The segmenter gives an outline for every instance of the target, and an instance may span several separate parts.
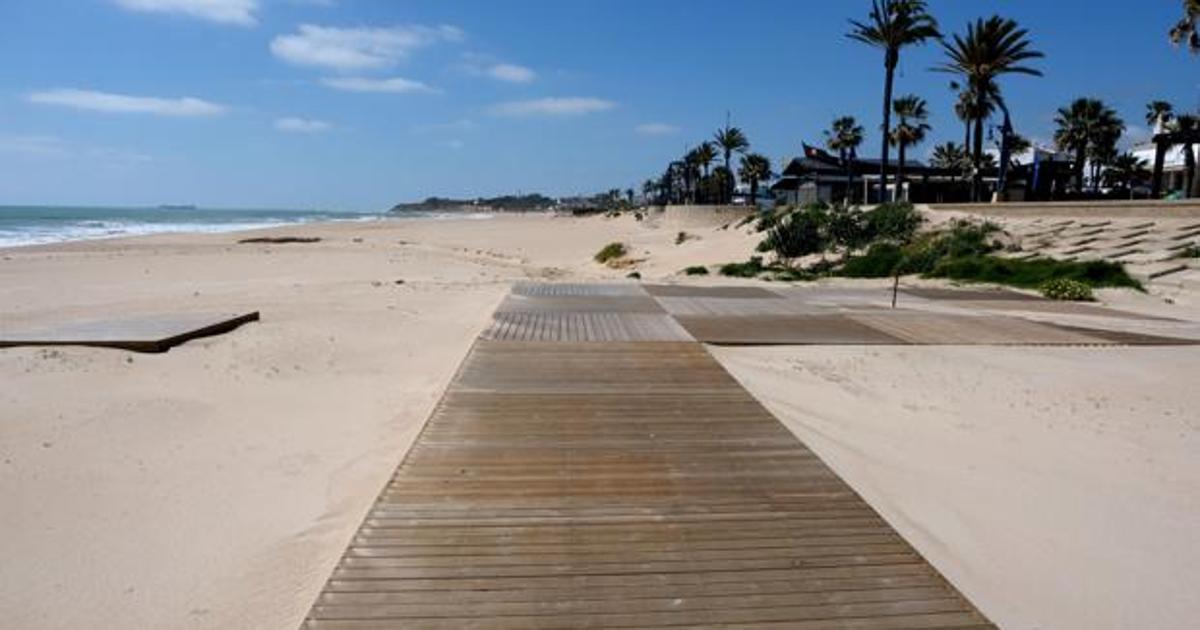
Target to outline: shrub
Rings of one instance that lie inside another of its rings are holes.
[[[627,278],[636,279],[641,279],[641,276],[640,272],[638,272],[634,271],[626,275]]]
[[[890,277],[899,269],[905,257],[900,246],[893,243],[879,242],[872,245],[865,254],[848,258],[843,266],[840,275],[848,277],[865,278]]]
[[[1040,288],[1042,295],[1050,299],[1057,300],[1082,301],[1094,301],[1093,293],[1090,286],[1082,282],[1075,280],[1062,278],[1050,280],[1042,284]]]
[[[744,263],[727,263],[720,268],[721,275],[736,277],[755,277],[764,271],[764,267],[762,263],[762,257],[758,256],[754,256]]]
[[[690,266],[684,269],[685,275],[691,276],[708,275],[709,271],[707,267],[703,266]]]
[[[1128,275],[1121,264],[1104,261],[1088,261],[1084,262],[1062,261],[1045,258],[1037,258],[1026,260],[1016,260],[986,255],[941,260],[927,276],[974,282],[988,282],[1032,289],[1036,289],[1051,280],[1062,279],[1074,280],[1092,287],[1124,287],[1142,290],[1141,284]]]
[[[882,203],[865,214],[865,226],[866,236],[869,241],[882,239],[905,243],[911,241],[924,219],[911,203],[906,202]]]
[[[680,245],[693,237],[684,231],[679,231],[675,239],[675,244]]]
[[[594,256],[594,260],[599,263],[604,264],[616,259],[623,257],[627,254],[627,247],[623,244],[616,241],[605,246]]]
[[[812,281],[817,279],[817,274],[809,270],[798,269],[793,267],[783,266],[770,266],[770,274],[767,279],[779,281]]]
[[[849,249],[858,249],[867,245],[871,239],[867,229],[866,216],[860,209],[843,206],[839,206],[829,211],[826,228],[827,238],[830,243]]]
[[[788,260],[825,250],[824,225],[827,217],[824,210],[812,208],[790,213],[769,230],[767,237],[756,248],[761,252],[774,252],[779,259]]]
[[[952,224],[949,229],[921,236],[903,249],[907,259],[903,273],[930,273],[941,260],[987,255],[1001,248],[995,241],[989,242],[988,237],[1000,228],[992,223],[974,223],[962,219]]]

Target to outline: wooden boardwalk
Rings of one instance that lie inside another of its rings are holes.
[[[304,622],[312,630],[391,628],[425,629],[718,627],[727,628],[985,628],[993,627],[868,505],[739,385],[696,341],[595,341],[539,332],[539,342],[520,335],[478,339],[425,428],[371,510]],[[522,299],[590,299],[589,314],[603,316],[605,295],[626,305],[607,312],[627,315],[640,290],[566,285],[551,288],[517,287]]]

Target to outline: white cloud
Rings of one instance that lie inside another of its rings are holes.
[[[467,52],[462,55],[460,69],[471,76],[483,76],[497,80],[514,83],[529,83],[536,79],[536,72],[530,68],[515,64],[502,62],[489,55]]]
[[[193,97],[169,98],[134,96],[87,90],[69,89],[57,89],[47,91],[33,92],[26,97],[33,103],[68,107],[83,110],[111,113],[140,113],[164,116],[184,117],[213,116],[222,114],[227,110],[225,106]]]
[[[502,81],[516,83],[527,83],[531,82],[536,78],[536,74],[532,69],[519,65],[502,63],[492,66],[487,69],[487,74],[493,78]]]
[[[321,82],[328,87],[344,91],[376,93],[436,93],[438,90],[422,82],[398,77],[387,78],[341,77],[339,78],[324,78]]]
[[[463,39],[463,32],[456,27],[444,25],[435,27],[416,25],[405,25],[383,28],[366,27],[342,28],[302,24],[296,34],[276,36],[271,42],[270,49],[276,57],[292,64],[327,67],[345,71],[380,68],[390,66],[414,50],[441,42],[455,42]]]
[[[258,8],[258,0],[115,0],[116,4],[123,8],[134,11],[181,14],[214,22],[244,26],[252,26],[256,24],[255,12]]]
[[[579,115],[609,110],[615,107],[616,103],[598,98],[584,97],[551,97],[524,101],[514,101],[495,105],[490,109],[493,114],[504,116],[566,116]]]
[[[655,136],[670,135],[677,133],[681,130],[676,126],[664,123],[655,122],[636,125],[635,130],[638,134]]]
[[[320,120],[295,117],[285,117],[274,120],[274,127],[280,131],[294,133],[306,133],[310,134],[323,132],[329,130],[332,126],[328,123]]]

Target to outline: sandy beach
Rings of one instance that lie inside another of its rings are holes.
[[[745,260],[758,237],[721,225],[532,215],[460,220],[397,220],[293,226],[254,233],[319,237],[317,244],[238,244],[247,234],[164,235],[0,250],[0,324],[14,329],[40,322],[169,313],[261,311],[262,321],[156,355],[78,348],[0,350],[0,499],[6,561],[0,565],[0,609],[15,628],[294,628],[299,624],[377,493],[401,459],[494,307],[515,280],[621,280],[631,269],[608,269],[590,259],[606,242],[626,242],[642,279],[681,281],[684,266]],[[1193,585],[1200,577],[1195,531],[1200,531],[1200,428],[1194,412],[1200,397],[1191,383],[1200,365],[1200,349],[1187,348],[782,348],[711,348],[720,362],[987,614],[1003,628],[1186,628],[1200,607]],[[1176,291],[1169,305],[1158,295],[1106,290],[1101,297],[1128,309],[1198,321],[1195,295]]]

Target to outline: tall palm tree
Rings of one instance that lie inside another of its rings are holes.
[[[724,127],[717,130],[714,134],[713,139],[716,145],[722,150],[725,166],[731,168],[731,158],[733,153],[744,153],[750,146],[748,140],[742,131],[737,127],[732,127],[727,122]]]
[[[925,0],[872,0],[872,9],[865,22],[851,20],[852,30],[846,35],[852,39],[883,50],[885,74],[884,83],[881,161],[880,167],[881,199],[887,187],[887,171],[889,160],[890,126],[895,70],[898,64],[901,50],[906,46],[919,45],[930,39],[941,37],[936,20],[928,13]]]
[[[722,201],[727,202],[731,199],[736,182],[733,177],[731,158],[733,153],[744,153],[750,145],[745,135],[739,128],[731,126],[727,120],[724,127],[717,130],[714,134],[714,141],[723,153],[724,165],[729,171],[730,176],[723,194],[726,198]]]
[[[1183,17],[1169,30],[1169,40],[1176,45],[1186,42],[1192,53],[1200,53],[1200,28],[1198,24],[1200,20],[1200,0],[1183,0]]]
[[[901,190],[905,182],[905,173],[907,148],[918,144],[924,141],[931,127],[927,122],[929,114],[925,100],[915,95],[908,95],[897,98],[893,103],[893,111],[898,119],[898,123],[890,135],[891,143],[898,147],[898,155],[896,189],[893,200],[899,200],[901,196]]]
[[[850,203],[853,197],[853,173],[852,162],[857,156],[857,149],[863,143],[864,131],[862,126],[858,124],[855,118],[850,116],[836,118],[831,124],[830,129],[825,131],[827,147],[831,150],[837,151],[847,175],[847,187],[845,197],[845,202]]]
[[[750,190],[751,204],[756,206],[759,183],[769,179],[773,176],[770,160],[766,157],[757,153],[750,153],[742,156],[739,175],[743,182],[749,182]]]
[[[1156,134],[1164,130],[1174,114],[1174,109],[1172,104],[1166,101],[1156,100],[1147,104],[1146,111],[1145,120],[1147,124],[1151,125]]]
[[[1196,159],[1193,144],[1188,142],[1183,144],[1183,152],[1185,161],[1184,186],[1184,197],[1191,197],[1198,196],[1198,191],[1194,191],[1194,186],[1199,182],[1195,176],[1196,166]],[[1169,131],[1179,133],[1186,133],[1200,130],[1200,118],[1192,114],[1179,114],[1171,121]]]
[[[1059,108],[1055,119],[1057,127],[1054,137],[1055,142],[1061,150],[1073,151],[1075,155],[1073,167],[1076,191],[1083,191],[1083,186],[1085,162],[1089,154],[1096,158],[1105,159],[1115,152],[1115,145],[1125,127],[1123,122],[1114,110],[1098,99],[1082,98],[1074,100],[1068,107]],[[1094,159],[1093,164],[1099,161]]]
[[[973,136],[973,169],[972,196],[977,202],[982,195],[983,124],[990,107],[995,107],[999,93],[998,78],[1006,74],[1043,75],[1039,70],[1022,64],[1030,60],[1044,57],[1043,53],[1031,49],[1028,32],[1011,19],[994,16],[986,20],[980,18],[968,25],[966,35],[955,35],[949,40],[943,40],[943,47],[948,60],[933,69],[958,75],[965,81],[966,90],[970,92],[971,114],[974,123]]]

